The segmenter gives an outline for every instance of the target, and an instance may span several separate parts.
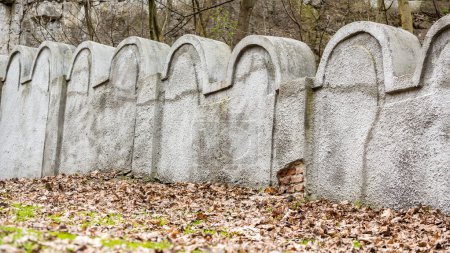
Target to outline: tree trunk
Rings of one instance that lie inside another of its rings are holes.
[[[413,31],[413,22],[412,15],[408,0],[398,0],[399,10],[400,17],[401,21],[401,24],[402,28],[412,33]]]
[[[86,0],[83,4],[84,10],[84,15],[87,29],[89,38],[91,41],[95,41],[94,36],[95,38],[95,32],[90,11],[91,7],[90,4],[90,0]]]
[[[384,0],[377,0],[377,15],[376,20],[379,24],[380,23],[388,24],[387,13],[385,2]]]
[[[240,5],[240,9],[237,27],[237,29],[233,39],[233,46],[234,46],[242,39],[247,35],[249,27],[249,24],[252,12],[257,0],[241,0]]]
[[[200,12],[198,14],[199,20],[198,25],[198,29],[196,28],[198,31],[197,31],[201,36],[206,37],[207,37],[206,31],[205,24],[202,12],[199,10],[201,10],[199,1],[198,0],[194,0],[194,3],[196,7],[196,10]]]
[[[172,19],[172,11],[171,11],[173,8],[173,0],[167,0],[166,5],[167,7],[165,8],[164,19],[162,26],[162,28],[160,28],[160,41],[164,41],[165,40],[164,35],[167,30],[167,27],[169,27]]]
[[[160,41],[160,30],[158,25],[157,16],[157,12],[155,0],[149,0],[148,6],[149,12],[149,31],[150,39],[156,41]]]

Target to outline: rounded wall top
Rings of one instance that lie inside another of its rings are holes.
[[[246,37],[237,44],[233,51],[228,65],[227,74],[227,81],[226,85],[231,86],[235,69],[240,57],[244,51],[252,47],[260,47],[267,51],[275,68],[275,90],[279,89],[280,83],[303,77],[314,76],[316,68],[315,65],[315,58],[311,49],[305,43],[293,39],[271,36],[251,35]]]
[[[425,62],[427,58],[430,54],[430,50],[436,38],[443,32],[450,29],[450,15],[446,15],[434,23],[427,33],[424,40],[422,50],[413,79],[413,83],[417,86],[421,86],[421,79],[425,69]],[[443,47],[444,45],[440,45]]]
[[[200,76],[202,91],[204,95],[214,91],[213,87],[215,83],[220,83],[224,81],[226,76],[226,64],[227,64],[231,54],[231,50],[228,45],[222,42],[193,35],[185,35],[176,40],[174,44],[173,44],[166,60],[165,67],[163,71],[163,80],[168,78],[170,68],[173,62],[175,53],[184,45],[191,45],[196,51],[200,59],[200,65],[202,72]]]
[[[324,86],[325,74],[329,59],[337,45],[346,40],[363,33],[368,34],[375,38],[378,42],[381,48],[381,52],[383,61],[385,92],[394,92],[414,87],[411,81],[412,76],[416,67],[417,58],[420,53],[420,42],[416,36],[402,29],[378,23],[364,21],[362,22],[355,22],[347,25],[338,30],[328,43],[325,49],[320,62],[316,76],[314,87],[319,87]]]
[[[20,81],[21,83],[25,83],[29,78],[30,74],[32,70],[33,60],[35,57],[38,51],[38,49],[19,45],[18,47],[17,45],[9,55],[7,60],[6,65],[3,70],[3,73],[0,73],[0,77],[2,78],[2,81],[5,81],[11,63],[13,58],[17,55],[20,57]]]
[[[110,65],[114,52],[115,48],[113,47],[101,44],[91,41],[85,41],[78,46],[75,51],[71,62],[70,66],[66,75],[66,79],[69,81],[72,75],[74,65],[76,62],[81,52],[85,50],[88,50],[90,54],[91,67],[90,72],[90,86],[95,87],[105,82],[109,79],[110,71]]]

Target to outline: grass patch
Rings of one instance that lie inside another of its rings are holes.
[[[160,226],[164,226],[169,223],[169,221],[163,217],[155,217],[155,219],[159,222],[158,225]]]
[[[77,235],[65,232],[55,231],[53,232],[49,232],[49,234],[59,239],[64,240],[74,240],[77,236]]]
[[[195,233],[195,230],[190,226],[192,225],[188,225],[184,228],[183,233],[187,235]]]
[[[86,219],[82,224],[83,227],[88,228],[86,227],[97,226],[114,226],[123,222],[123,215],[121,214],[114,214],[116,213],[105,215],[107,216],[102,217],[102,215],[98,213],[91,211],[83,211],[78,214],[82,217],[85,217]]]
[[[303,245],[308,245],[309,243],[313,243],[316,241],[313,239],[307,238],[303,238],[305,239],[300,240],[300,244]]]
[[[118,247],[130,249],[134,250],[140,247],[149,249],[158,250],[162,250],[170,248],[172,244],[171,243],[167,241],[155,242],[136,242],[119,239],[104,239],[100,241],[104,247],[113,248]]]
[[[359,249],[357,250],[361,249],[362,245],[361,242],[360,242],[356,240],[354,240],[352,244],[353,244],[353,248],[355,249]]]
[[[38,210],[39,212],[40,207],[35,206],[31,205],[23,205],[19,203],[16,203],[12,205],[13,209],[13,215],[15,216],[14,220],[18,222],[23,222],[35,217],[37,212]]]
[[[76,239],[77,235],[65,232],[55,231],[44,232],[35,230],[15,227],[4,227],[0,226],[0,244],[8,244],[18,248],[22,249],[26,252],[36,252],[36,250],[42,248],[41,242],[50,241],[56,238],[62,240],[68,240],[72,241]],[[173,245],[169,241],[165,240],[160,242],[137,242],[114,238],[110,239],[102,239],[101,242],[104,247],[111,248],[119,247],[133,250],[139,248],[139,247],[156,250],[164,250],[169,248]],[[27,240],[22,240],[25,236]]]
[[[0,244],[9,244],[23,250],[28,253],[35,252],[39,251],[43,246],[38,242],[42,242],[44,237],[43,232],[31,229],[25,229],[14,227],[6,227],[0,226]],[[28,240],[22,241],[21,239],[26,236]]]
[[[58,214],[54,214],[47,216],[52,220],[57,223],[61,223],[62,221],[62,216]]]

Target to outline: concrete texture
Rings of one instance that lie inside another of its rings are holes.
[[[375,28],[373,24],[363,23],[352,24],[352,32],[369,28],[370,32],[358,32],[352,35],[341,36],[350,33],[345,26],[328,45],[319,67],[306,115],[310,126],[307,130],[308,141],[307,168],[307,190],[311,196],[342,200],[359,201],[376,206],[402,208],[420,204],[425,204],[450,212],[449,162],[450,154],[448,133],[449,121],[449,93],[448,88],[450,25],[448,16],[438,21],[430,30],[421,50],[409,33],[400,30]],[[385,35],[388,39],[383,39],[374,35],[374,31],[391,31]],[[398,45],[393,46],[392,41],[396,41]]]
[[[94,119],[98,116],[93,105],[93,100],[95,92],[94,88],[107,82],[109,78],[111,61],[115,48],[88,41],[79,45],[74,53],[74,56],[66,76],[67,80],[67,89],[64,119],[64,125],[62,137],[61,156],[59,170],[60,173],[66,173],[87,172],[96,167],[97,152],[95,148],[97,141],[97,137],[93,131]]]
[[[303,159],[301,155],[303,150],[302,144],[281,147],[281,133],[287,133],[294,128],[302,132],[303,118],[299,120],[296,116],[298,104],[294,103],[290,105],[292,110],[292,117],[286,115],[285,108],[288,101],[288,91],[291,86],[301,89],[301,83],[286,83],[291,80],[313,75],[315,71],[314,56],[312,52],[304,43],[290,39],[266,36],[249,36],[242,40],[233,51],[227,73],[228,82],[231,86],[229,91],[228,120],[228,135],[230,159],[230,163],[226,165],[225,170],[231,182],[246,185],[260,186],[275,183],[276,173],[285,166],[282,157],[288,156],[294,160]],[[305,97],[305,93],[299,91],[296,102],[301,104]],[[290,152],[296,153],[296,155],[286,155]],[[296,127],[291,123],[301,123]]]
[[[7,54],[9,50],[9,33],[10,23],[11,19],[9,6],[8,6],[4,3],[0,2],[0,54]]]
[[[313,53],[304,43],[290,39],[267,36],[250,36],[245,38],[232,50],[221,42],[192,35],[184,35],[171,46],[132,36],[114,48],[93,42],[84,42],[75,51],[72,46],[45,41],[38,49],[19,46],[8,56],[0,56],[1,97],[0,102],[0,178],[37,177],[62,173],[84,173],[97,169],[120,169],[148,175],[165,182],[188,181],[195,182],[214,181],[257,187],[278,184],[277,173],[295,164],[305,164],[303,177],[294,180],[304,181],[306,194],[313,198],[324,197],[333,200],[361,201],[371,205],[401,208],[423,203],[450,213],[450,137],[450,43],[450,16],[445,16],[431,28],[422,48],[415,36],[403,30],[370,22],[352,23],[339,30],[326,47],[317,71]]]
[[[26,168],[21,166],[27,161],[21,161],[21,157],[25,144],[24,137],[25,128],[22,126],[24,110],[24,101],[20,99],[23,93],[28,93],[28,88],[21,84],[30,73],[34,56],[38,50],[22,46],[17,46],[10,55],[6,68],[4,68],[2,92],[0,120],[0,143],[3,143],[0,147],[0,153],[1,167],[0,178],[10,178],[22,175],[26,175]]]
[[[17,47],[10,56],[4,81],[1,104],[2,116],[0,123],[2,145],[0,153],[1,167],[0,178],[21,177],[38,177],[46,175],[55,175],[59,154],[60,136],[62,125],[61,117],[65,102],[65,81],[64,74],[68,65],[67,62],[71,57],[72,46],[51,42],[43,42],[38,50],[21,46]]]
[[[212,83],[224,81],[229,56],[231,52],[228,46],[224,43],[191,35],[185,35],[175,42],[166,62],[162,86],[161,96],[162,104],[158,120],[160,120],[158,139],[155,144],[157,153],[156,169],[157,177],[167,181],[198,181],[203,177],[201,157],[205,147],[200,146],[200,136],[204,123],[202,119],[202,106],[205,102],[205,94],[215,90],[210,88]]]

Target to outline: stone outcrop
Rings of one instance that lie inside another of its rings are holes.
[[[165,44],[136,37],[126,38],[116,48],[87,41],[75,48],[61,43],[43,42],[38,49],[18,45],[9,56],[0,56],[1,99],[0,104],[0,178],[38,177],[63,173],[86,173],[92,170],[121,169],[146,174],[165,182],[184,181],[198,182],[215,181],[256,187],[279,184],[281,192],[301,191],[313,198],[325,197],[334,200],[361,201],[371,205],[401,208],[424,203],[450,213],[450,137],[450,82],[448,78],[450,69],[450,16],[445,16],[431,28],[422,46],[415,36],[401,29],[369,22],[352,23],[339,30],[327,45],[317,71],[313,53],[306,44],[292,39],[253,35],[245,38],[232,50],[224,43],[192,35],[182,36],[170,47]]]

